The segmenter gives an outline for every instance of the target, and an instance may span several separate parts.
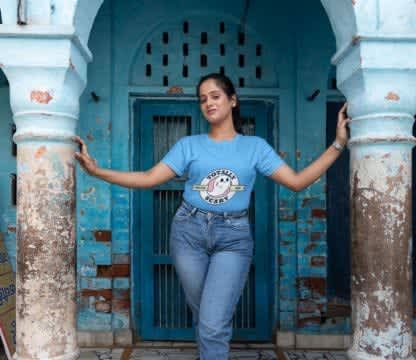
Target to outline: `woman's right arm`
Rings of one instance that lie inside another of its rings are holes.
[[[152,168],[146,171],[128,172],[124,172],[107,169],[103,169],[98,167],[95,160],[89,154],[85,143],[80,137],[75,137],[75,141],[79,142],[80,148],[80,152],[75,152],[75,157],[78,161],[83,169],[90,175],[111,183],[130,188],[150,188],[168,181],[176,176],[175,172],[165,164],[161,162],[156,165]]]

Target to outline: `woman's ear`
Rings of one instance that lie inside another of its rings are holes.
[[[236,95],[232,95],[231,100],[232,103],[232,107],[236,107],[237,105],[237,99]]]

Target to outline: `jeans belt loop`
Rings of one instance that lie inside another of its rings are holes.
[[[193,216],[195,215],[195,214],[198,210],[198,208],[194,207],[193,207],[190,213],[192,217]]]

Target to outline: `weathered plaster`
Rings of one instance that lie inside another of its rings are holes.
[[[55,144],[42,145],[35,142],[20,144],[18,154],[18,204],[17,219],[18,223],[17,234],[18,241],[17,268],[17,354],[19,359],[27,359],[58,358],[71,353],[75,358],[78,352],[76,340],[75,265],[75,167],[73,156],[75,145]]]
[[[374,356],[386,359],[405,359],[411,356],[412,340],[411,232],[411,163],[409,146],[393,145],[372,145],[353,148],[351,156],[352,246],[352,298],[354,335],[352,347],[349,352],[352,358],[363,358],[363,356]]]

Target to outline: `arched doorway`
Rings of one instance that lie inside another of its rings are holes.
[[[245,134],[262,136],[276,147],[279,112],[278,99],[278,79],[270,59],[275,57],[272,52],[251,29],[242,30],[236,22],[228,18],[208,22],[202,17],[189,16],[180,22],[165,24],[147,37],[136,57],[130,73],[130,83],[139,83],[140,87],[130,92],[133,136],[131,145],[134,155],[133,168],[146,169],[157,163],[174,143],[182,137],[207,131],[207,124],[200,113],[196,97],[185,92],[186,86],[195,86],[200,76],[213,71],[228,74],[245,94],[240,96]],[[180,201],[184,179],[176,179],[155,189],[134,194],[133,202],[132,231],[135,247],[133,262],[138,265],[134,275],[138,284],[136,297],[140,297],[143,305],[134,318],[142,339],[180,340],[193,339],[191,316],[170,260],[168,241],[171,218]],[[234,322],[234,337],[239,340],[266,341],[271,339],[273,325],[272,314],[274,299],[272,263],[276,253],[270,251],[275,240],[273,202],[275,191],[271,184],[259,177],[252,198],[250,214],[255,242],[255,254],[248,282],[238,306]],[[163,94],[157,89],[149,96],[149,89],[143,91],[145,86],[163,86],[167,93]],[[270,88],[267,96],[257,89]],[[183,56],[178,60],[175,55],[178,48]],[[162,68],[158,67],[158,59],[162,60]]]

